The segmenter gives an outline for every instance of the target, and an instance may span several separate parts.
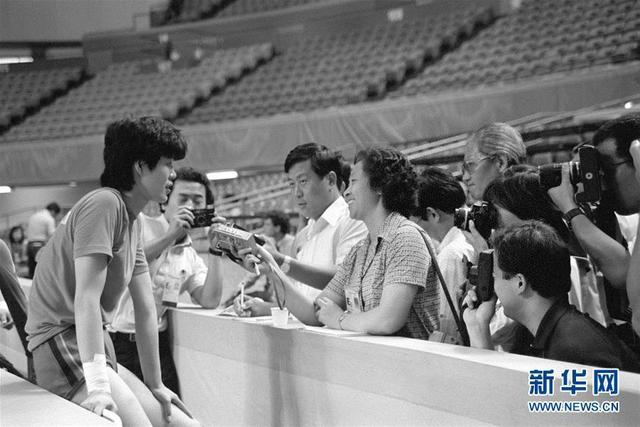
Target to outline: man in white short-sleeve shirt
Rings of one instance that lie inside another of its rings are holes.
[[[335,274],[339,265],[353,246],[368,235],[364,223],[350,218],[348,206],[343,198],[340,190],[348,180],[348,167],[340,154],[314,142],[295,147],[287,156],[284,167],[296,206],[304,217],[309,218],[309,222],[296,236],[295,249],[296,259],[272,249],[270,251],[284,272],[290,277],[298,281],[297,285],[311,298],[315,298]],[[275,304],[256,299],[252,299],[245,302],[245,312],[250,311],[252,315],[257,316],[270,314],[270,308]]]

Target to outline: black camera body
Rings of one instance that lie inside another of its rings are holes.
[[[460,208],[455,210],[454,215],[454,225],[462,230],[469,231],[469,220],[473,220],[476,228],[481,235],[486,239],[488,239],[491,233],[492,229],[497,228],[498,222],[498,214],[494,206],[490,202],[480,201],[475,203],[469,208]]]
[[[578,183],[583,183],[583,190],[575,195],[577,203],[594,203],[599,201],[601,197],[602,184],[601,179],[601,171],[596,148],[590,145],[583,145],[578,150],[579,162],[569,162],[570,168],[570,180],[575,189]],[[560,185],[562,178],[562,163],[554,163],[538,167],[541,187],[546,190]]]
[[[485,250],[479,253],[478,263],[470,268],[468,273],[468,277],[469,284],[475,286],[476,294],[478,298],[478,302],[476,306],[491,299],[495,293],[494,287],[493,270],[493,249]]]
[[[216,215],[214,208],[206,208],[202,209],[193,209],[192,211],[194,218],[192,228],[197,228],[210,226],[212,220]]]

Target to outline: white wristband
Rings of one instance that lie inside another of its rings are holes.
[[[110,383],[109,381],[106,362],[106,356],[103,354],[95,354],[92,362],[84,362],[82,365],[88,394],[90,394],[94,391],[100,391],[108,393],[111,393]]]

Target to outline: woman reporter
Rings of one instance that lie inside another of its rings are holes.
[[[431,243],[428,237],[423,238],[416,225],[407,219],[413,209],[417,177],[406,157],[395,149],[374,147],[360,151],[356,156],[349,183],[344,195],[348,204],[351,218],[364,221],[369,235],[353,247],[333,278],[315,301],[305,297],[292,285],[266,250],[258,248],[256,254],[268,264],[270,271],[282,281],[286,295],[286,306],[303,323],[311,325],[325,325],[331,328],[363,332],[379,335],[396,335],[425,339],[438,327],[439,296],[437,279],[425,242]],[[261,260],[250,254],[245,259],[246,266]]]

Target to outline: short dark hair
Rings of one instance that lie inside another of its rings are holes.
[[[394,148],[371,147],[360,151],[356,154],[354,163],[362,162],[364,171],[368,177],[371,188],[375,191],[381,191],[383,205],[388,211],[397,212],[408,218],[415,210],[415,193],[417,186],[417,175],[406,156]]]
[[[514,172],[508,168],[503,176],[495,179],[488,185],[482,199],[507,210],[523,220],[540,220],[553,227],[559,235],[565,242],[569,241],[570,233],[562,218],[562,213],[555,206],[546,192],[541,187],[537,170],[533,169],[525,171]],[[516,170],[523,170],[517,166]]]
[[[571,270],[569,249],[552,227],[540,221],[531,220],[521,224],[508,227],[496,233],[492,240],[499,267],[510,278],[517,274],[522,274],[535,292],[545,298],[566,297],[571,287]]]
[[[55,216],[61,212],[61,209],[57,202],[50,202],[46,207],[46,209],[54,213]]]
[[[344,161],[342,155],[338,152],[330,149],[323,145],[312,143],[308,143],[297,146],[289,152],[285,160],[284,169],[286,174],[296,164],[310,159],[311,168],[319,177],[323,178],[332,171],[336,174],[337,180],[337,185],[340,189],[341,184],[346,184],[344,177],[345,171],[343,165]]]
[[[280,211],[272,210],[274,211],[268,211],[265,215],[265,217],[271,220],[274,226],[279,226],[282,233],[285,234],[289,233],[290,229],[290,225],[289,218],[284,212]]]
[[[133,170],[132,166],[138,161],[144,162],[150,169],[154,169],[161,157],[179,160],[186,156],[187,144],[180,131],[169,122],[157,117],[142,117],[137,119],[129,118],[118,120],[108,125],[105,136],[105,144],[103,153],[105,168],[100,178],[101,185],[114,188],[121,191],[127,191],[132,189],[134,184]]]
[[[640,139],[640,113],[630,113],[604,123],[596,132],[593,137],[593,143],[595,147],[600,144],[605,140],[611,138],[615,140],[616,148],[616,154],[621,158],[632,160],[631,156],[629,152],[630,145],[633,140]]]
[[[176,170],[176,176],[175,181],[180,180],[188,182],[194,182],[199,183],[203,185],[205,189],[205,201],[206,205],[210,205],[214,204],[214,196],[211,189],[209,180],[205,174],[191,167],[181,167]],[[168,196],[169,198],[171,193],[170,192]]]
[[[338,184],[339,189],[343,192],[346,188],[348,185],[350,177],[351,169],[351,164],[347,161],[345,159],[341,159],[341,173],[339,177],[339,186]]]
[[[452,214],[465,203],[466,197],[463,188],[455,177],[449,172],[440,168],[431,166],[426,168],[421,174],[418,180],[417,203],[417,216],[424,218],[428,207],[434,208],[449,214]]]

